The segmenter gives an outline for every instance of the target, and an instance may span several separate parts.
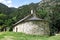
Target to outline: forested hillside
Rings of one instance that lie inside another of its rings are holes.
[[[0,30],[1,28],[2,32],[4,27],[8,27],[9,29],[12,28],[13,24],[14,24],[18,21],[23,18],[29,14],[30,14],[31,9],[32,9],[36,10],[38,6],[38,3],[32,3],[28,5],[24,5],[18,8],[12,8],[14,7],[9,8],[9,7],[1,3],[0,4]]]
[[[24,5],[19,7],[20,8],[10,8],[5,5],[0,3],[0,29],[4,28],[2,27],[7,27],[12,28],[12,25],[18,21],[19,20],[23,18],[27,15],[30,14],[30,10],[33,9],[37,12],[37,16],[48,21],[50,25],[51,30],[50,28],[51,32],[52,33],[54,33],[52,34],[60,32],[60,0],[43,0],[39,3],[32,3],[28,5]]]
[[[48,13],[46,14],[48,15],[43,16],[43,18],[46,16],[48,16],[44,19],[47,19],[49,21],[50,25],[50,28],[52,29],[50,29],[52,33],[56,33],[60,32],[60,0],[42,0],[40,4],[38,5],[40,5],[39,8],[40,10],[38,11],[43,13],[42,15],[44,15],[44,13]],[[42,14],[41,13],[39,13],[40,15]]]

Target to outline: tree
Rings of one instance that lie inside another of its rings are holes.
[[[60,3],[59,5],[60,1],[60,0],[41,0],[44,2],[40,3],[39,7],[41,8],[39,9],[43,9],[45,12],[47,9],[47,13],[48,15],[49,21],[51,32],[51,33],[55,34],[53,33],[56,33],[60,31],[60,26],[59,28],[60,22],[59,24],[60,20],[59,22],[60,18]],[[46,16],[46,18],[47,18],[47,17]]]

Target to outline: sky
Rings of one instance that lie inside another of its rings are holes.
[[[8,6],[9,7],[13,7],[18,8],[20,6],[32,3],[33,1],[33,3],[37,3],[41,1],[42,0],[0,0],[0,3],[2,3]]]

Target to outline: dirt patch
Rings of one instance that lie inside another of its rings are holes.
[[[4,32],[0,32],[0,35],[4,34]]]

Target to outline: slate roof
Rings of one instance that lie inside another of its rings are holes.
[[[39,20],[44,20],[39,18],[38,18],[35,13],[31,12],[31,14],[27,15],[27,16],[20,20],[16,23],[13,25],[16,25],[25,20],[29,20],[27,21],[31,20],[30,21],[34,20],[32,21],[36,20],[34,21]]]

